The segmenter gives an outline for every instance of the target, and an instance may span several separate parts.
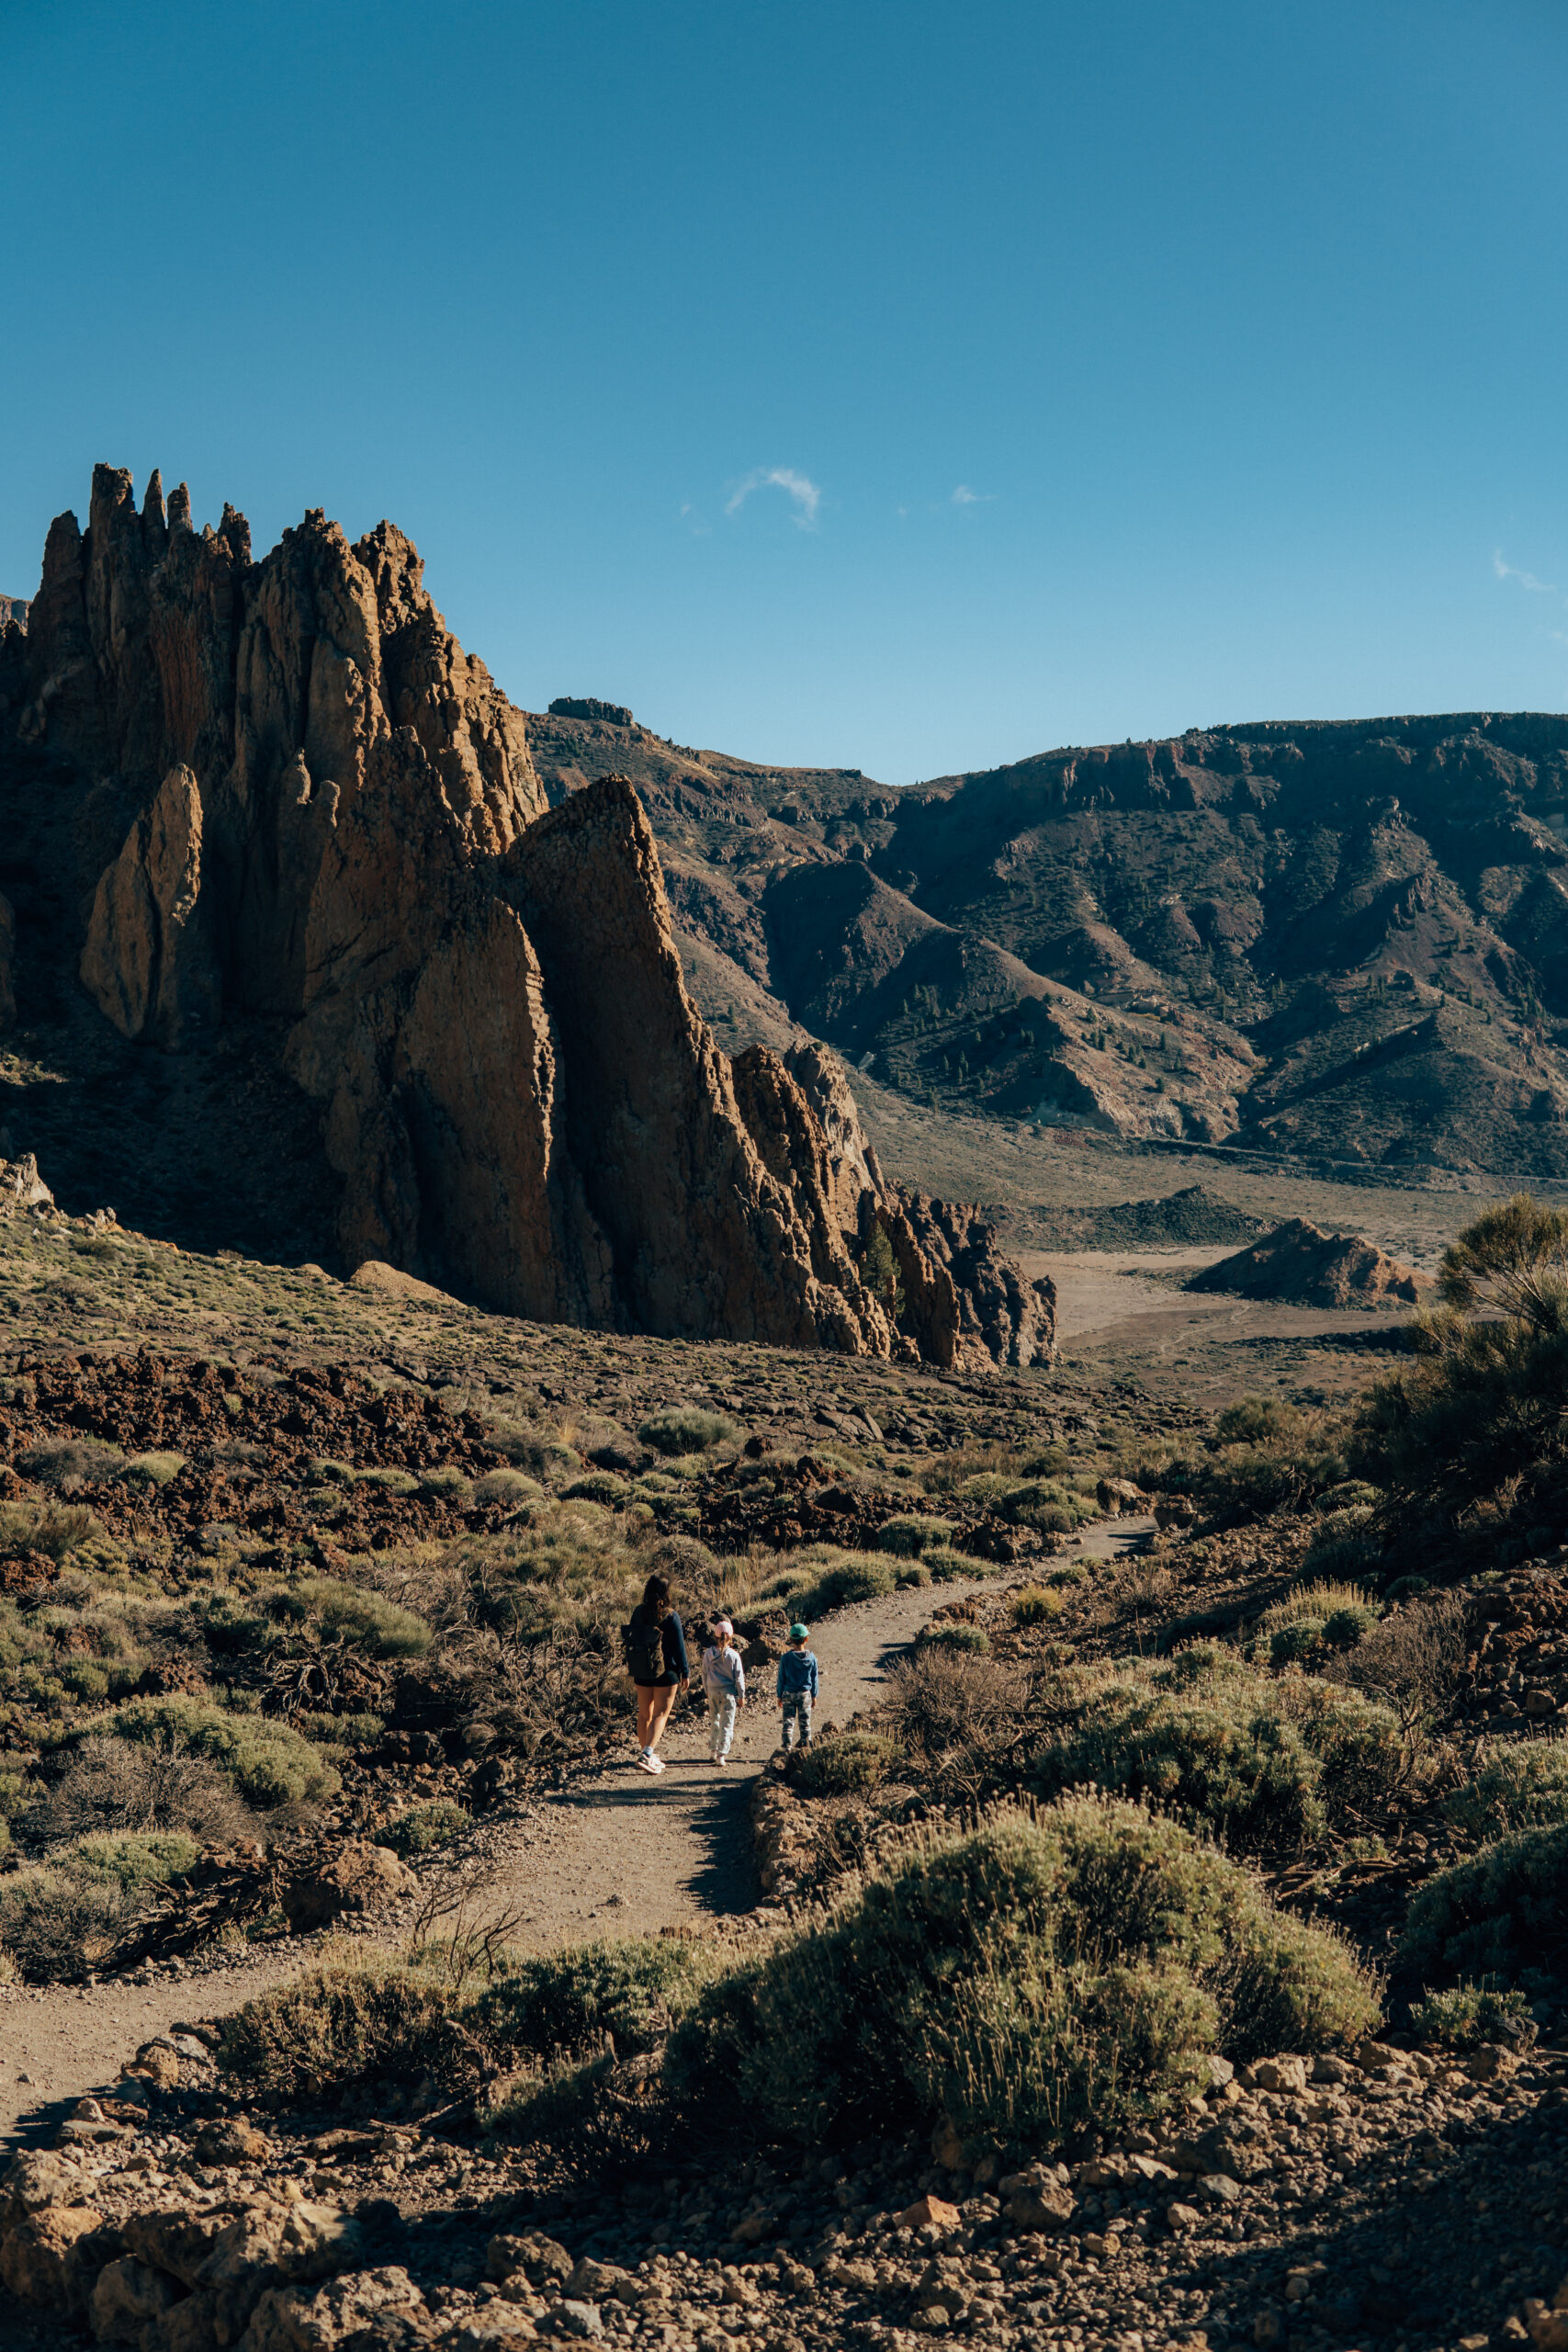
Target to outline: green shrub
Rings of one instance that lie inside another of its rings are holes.
[[[792,1750],[785,1772],[790,1783],[812,1796],[827,1797],[868,1792],[885,1779],[899,1758],[896,1742],[872,1733],[844,1732]]]
[[[357,1474],[359,1482],[399,1494],[407,1495],[418,1491],[421,1480],[397,1464],[366,1468]]]
[[[1461,2050],[1506,2038],[1515,2045],[1534,2043],[1538,2032],[1530,2003],[1517,1988],[1500,1990],[1465,1983],[1451,1989],[1430,1994],[1412,2013],[1412,2023],[1420,2040]]]
[[[881,1526],[876,1538],[879,1549],[905,1557],[919,1557],[931,1545],[948,1545],[953,1532],[953,1522],[938,1517],[911,1514],[891,1518]]]
[[[958,1623],[944,1623],[923,1627],[918,1637],[920,1645],[927,1648],[978,1655],[987,1654],[991,1646],[988,1636],[979,1626]]]
[[[1098,1516],[1098,1506],[1090,1497],[1074,1491],[1056,1481],[1033,1481],[1007,1487],[993,1505],[996,1513],[1010,1523],[1030,1527],[1043,1533],[1070,1533]]]
[[[1210,1846],[1135,1806],[1076,1798],[1032,1817],[1014,1812],[905,1856],[805,1930],[708,1988],[668,2044],[665,2080],[677,2098],[712,2101],[727,2087],[736,2111],[752,2114],[762,2130],[810,2145],[953,2120],[960,2131],[1032,2154],[1090,2123],[1105,2132],[1164,2113],[1199,2080],[1201,2058],[1217,2048],[1240,2060],[1282,2046],[1309,2052],[1371,2025],[1377,2013],[1371,1987],[1346,1947],[1330,1935],[1272,1913],[1256,1880]]]
[[[929,1587],[931,1581],[930,1570],[919,1561],[908,1561],[901,1565],[895,1572],[895,1588],[901,1590]]]
[[[32,1550],[42,1552],[61,1566],[73,1551],[104,1533],[102,1526],[89,1507],[54,1504],[45,1505],[25,1503],[0,1503],[0,1552]]]
[[[294,1727],[305,1737],[317,1745],[347,1751],[378,1743],[386,1730],[386,1717],[372,1712],[355,1712],[334,1715],[328,1713],[301,1713],[293,1718]]]
[[[194,1867],[201,1850],[196,1839],[184,1832],[101,1832],[90,1834],[51,1854],[50,1868],[91,1878],[113,1880],[128,1893],[185,1878]]]
[[[367,1587],[329,1577],[302,1578],[281,1596],[279,1606],[293,1619],[314,1623],[323,1639],[343,1638],[374,1657],[411,1657],[423,1655],[431,1644],[431,1629],[424,1620]]]
[[[1050,1586],[1032,1584],[1014,1593],[1010,1600],[1010,1614],[1014,1624],[1022,1627],[1043,1623],[1059,1614],[1064,1605],[1061,1591]]]
[[[1539,1738],[1490,1749],[1474,1778],[1445,1800],[1442,1810],[1448,1819],[1472,1838],[1493,1838],[1521,1828],[1568,1822],[1568,1740]]]
[[[347,2095],[374,2081],[412,2084],[428,2071],[439,2077],[454,2070],[453,1996],[439,1981],[416,1970],[395,1966],[318,1968],[246,2003],[225,2019],[217,2056],[220,2071],[246,2092],[272,2105],[289,2107]]]
[[[894,1590],[896,1571],[887,1558],[870,1554],[840,1553],[835,1556],[825,1547],[817,1547],[819,1556],[826,1555],[831,1564],[820,1568],[809,1584],[794,1588],[792,1596],[800,1614],[808,1619],[835,1609],[886,1596]]]
[[[126,1462],[121,1476],[127,1479],[162,1487],[171,1483],[186,1466],[186,1457],[175,1451],[152,1451],[132,1456]]]
[[[126,1459],[118,1445],[94,1438],[42,1440],[17,1455],[16,1467],[26,1476],[66,1491],[78,1485],[104,1483],[120,1474]]]
[[[513,1467],[505,1467],[486,1474],[476,1482],[473,1490],[475,1501],[482,1506],[495,1504],[515,1507],[542,1497],[544,1490],[537,1480]]]
[[[174,1751],[208,1758],[225,1771],[238,1792],[259,1810],[269,1811],[289,1803],[319,1803],[336,1792],[340,1779],[306,1739],[282,1723],[231,1713],[195,1699],[175,1696],[134,1701],[115,1714],[109,1728],[119,1738],[151,1744],[162,1742]]]
[[[971,1555],[942,1545],[929,1548],[923,1555],[924,1564],[929,1569],[932,1581],[938,1583],[983,1579],[992,1572],[988,1564]]]
[[[568,1485],[563,1490],[564,1499],[588,1499],[608,1508],[622,1508],[632,1500],[635,1490],[630,1481],[608,1470],[595,1470]]]
[[[1303,1571],[1315,1578],[1340,1582],[1373,1569],[1382,1553],[1382,1541],[1371,1509],[1359,1504],[1333,1510],[1318,1521],[1303,1564]]]
[[[411,1807],[378,1833],[378,1840],[405,1861],[449,1845],[468,1834],[473,1826],[469,1815],[450,1801],[438,1800]]]
[[[1568,1962],[1568,1823],[1514,1832],[1427,1882],[1412,1900],[1400,1949],[1406,1964],[1425,1976],[1454,1973],[1509,1981],[1529,1970],[1561,1971]]]
[[[642,1423],[637,1432],[640,1441],[660,1454],[674,1456],[703,1453],[739,1438],[740,1432],[736,1424],[723,1414],[693,1406],[665,1408]]]
[[[1371,1597],[1358,1586],[1325,1581],[1297,1588],[1261,1615],[1249,1654],[1267,1657],[1274,1668],[1310,1664],[1330,1652],[1351,1649],[1378,1622],[1382,1611]]]
[[[46,1863],[27,1865],[0,1880],[0,1946],[24,1977],[32,1982],[70,1982],[94,1971],[136,1918],[152,1890],[186,1876],[201,1850],[193,1838],[178,1833],[93,1833],[52,1850]]]
[[[1301,1409],[1279,1396],[1251,1395],[1235,1401],[1218,1416],[1213,1432],[1219,1445],[1291,1442],[1302,1434],[1304,1425]]]
[[[1165,1661],[1124,1661],[1109,1667],[1064,1669],[1049,1689],[1047,1703],[1060,1728],[1032,1767],[1032,1784],[1045,1796],[1087,1781],[1128,1796],[1148,1796],[1198,1816],[1238,1851],[1281,1856],[1307,1848],[1396,1786],[1407,1764],[1394,1715],[1352,1691],[1310,1679],[1278,1683],[1217,1645],[1198,1645]]]
[[[420,1484],[422,1490],[427,1494],[460,1504],[468,1502],[472,1493],[472,1483],[465,1472],[453,1464],[425,1471],[421,1474]]]
[[[596,2052],[607,2031],[621,2056],[651,2051],[660,2043],[674,2019],[684,2014],[717,1965],[713,1947],[671,1937],[596,1942],[545,1957],[527,1959],[480,1993],[462,2012],[465,2026],[502,2064],[512,2064]]]

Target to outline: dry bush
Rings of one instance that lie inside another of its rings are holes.
[[[1364,1634],[1353,1649],[1329,1661],[1324,1670],[1329,1679],[1345,1680],[1385,1701],[1394,1710],[1407,1736],[1442,1705],[1458,1685],[1467,1649],[1467,1606],[1457,1595],[1440,1591],[1392,1611]]]
[[[165,1739],[144,1744],[96,1735],[81,1742],[71,1763],[28,1819],[28,1834],[48,1844],[96,1831],[186,1831],[203,1844],[226,1844],[254,1834],[254,1815],[237,1795],[229,1776],[209,1758],[176,1751]]]
[[[81,1486],[104,1482],[117,1476],[125,1466],[125,1457],[119,1446],[96,1439],[43,1440],[17,1456],[17,1467],[24,1476],[67,1493]]]
[[[1029,1687],[1021,1673],[987,1657],[943,1645],[926,1644],[894,1669],[884,1713],[893,1736],[904,1751],[924,1761],[956,1794],[977,1793],[1002,1767],[1027,1730]]]

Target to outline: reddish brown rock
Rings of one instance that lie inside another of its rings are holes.
[[[1414,1305],[1433,1286],[1430,1278],[1392,1258],[1362,1237],[1328,1234],[1304,1218],[1290,1218],[1255,1242],[1190,1279],[1187,1289],[1327,1308]]]
[[[202,897],[202,804],[196,775],[184,764],[171,768],[150,806],[131,829],[118,860],[99,880],[81,965],[82,983],[122,1035],[174,1047],[188,1041],[189,1034],[214,1024],[221,1006],[221,985],[210,926],[210,898]]]
[[[186,1048],[226,1012],[288,1018],[284,1068],[323,1109],[324,1151],[343,1181],[341,1242],[350,1265],[374,1261],[483,1305],[542,1319],[958,1363],[1036,1361],[1050,1350],[1049,1298],[1000,1259],[978,1214],[904,1193],[883,1181],[840,1068],[818,1047],[743,1056],[732,1068],[687,995],[654,838],[637,795],[623,778],[604,776],[547,814],[522,716],[444,627],[410,541],[387,522],[355,544],[316,510],[257,563],[243,515],[196,534],[183,491],[165,506],[156,475],[139,511],[129,474],[97,468],[86,533],[67,514],[52,526],[28,630],[6,629],[0,684],[22,741],[141,795],[141,812],[97,888],[80,970],[91,995],[126,1036]],[[905,1295],[902,1329],[862,1278],[876,1224],[890,1237]]]

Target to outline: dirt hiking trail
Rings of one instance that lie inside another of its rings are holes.
[[[463,1917],[478,1927],[514,1918],[509,1941],[540,1952],[601,1936],[635,1935],[750,1911],[759,1900],[747,1809],[752,1786],[779,1741],[772,1672],[754,1677],[726,1770],[709,1764],[705,1711],[700,1693],[678,1706],[662,1747],[668,1769],[656,1779],[638,1769],[629,1728],[625,1754],[560,1793],[535,1798],[517,1815],[483,1823],[472,1860],[452,1883],[465,1890]],[[75,1987],[0,1985],[0,2143],[45,2141],[76,2099],[106,2088],[141,2044],[183,2022],[228,2013],[313,1959],[308,1943],[192,1973],[182,1982]],[[933,1588],[918,1588],[834,1612],[811,1629],[822,1673],[815,1729],[843,1724],[877,1698],[888,1674],[944,1597]],[[1153,1521],[1130,1518],[1092,1525],[1057,1557],[1118,1555],[1143,1539]],[[1013,1581],[1011,1569],[965,1591]]]

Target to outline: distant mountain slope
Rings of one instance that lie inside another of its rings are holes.
[[[1568,717],[1520,713],[1230,726],[1160,741],[1065,750],[900,793],[852,771],[782,770],[675,745],[637,726],[555,713],[528,722],[536,765],[552,799],[613,767],[637,782],[658,833],[695,991],[724,1035],[776,1037],[798,1023],[914,1095],[1005,1116],[1378,1163],[1446,1165],[1538,1176],[1568,1174]]]

